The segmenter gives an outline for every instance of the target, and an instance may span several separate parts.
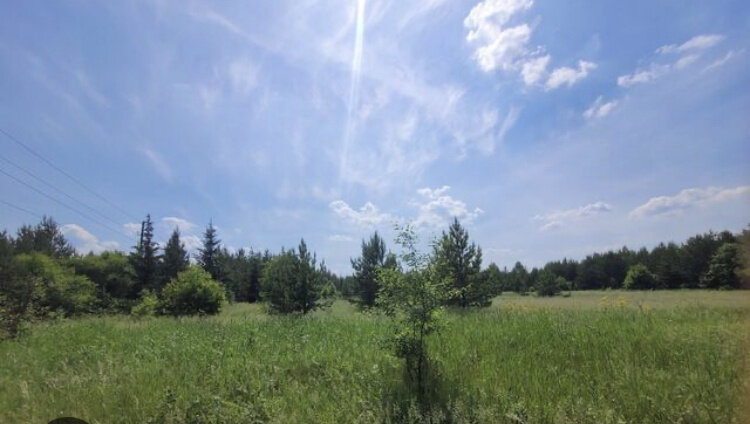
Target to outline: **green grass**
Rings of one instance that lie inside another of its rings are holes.
[[[380,346],[388,330],[388,321],[376,315],[360,313],[346,302],[336,302],[331,309],[303,318],[268,317],[258,305],[234,304],[217,317],[183,319],[155,318],[138,321],[125,317],[90,318],[39,325],[21,339],[0,343],[0,423],[45,423],[58,416],[73,415],[93,423],[198,422],[322,422],[331,423],[413,421],[420,415],[403,388],[401,363]],[[575,292],[571,297],[550,299],[504,295],[485,310],[469,312],[448,311],[444,329],[430,341],[433,355],[434,415],[458,422],[559,423],[739,423],[739,405],[743,388],[749,312],[748,292]]]

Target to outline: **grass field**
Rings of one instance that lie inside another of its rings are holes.
[[[45,423],[58,416],[74,415],[93,423],[183,423],[256,422],[292,423],[419,422],[420,418],[454,422],[567,423],[742,423],[740,402],[745,392],[750,304],[749,292],[676,291],[672,292],[574,292],[570,297],[549,299],[504,294],[485,310],[466,312],[448,311],[445,327],[430,341],[434,362],[434,406],[423,418],[404,388],[401,363],[380,345],[389,328],[386,318],[360,312],[341,300],[330,309],[302,318],[267,316],[258,305],[234,304],[217,317],[191,319],[108,317],[40,324],[22,338],[0,344],[0,423]]]

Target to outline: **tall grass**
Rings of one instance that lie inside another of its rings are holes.
[[[46,422],[58,416],[73,415],[94,423],[328,422],[417,422],[424,421],[536,423],[724,423],[737,422],[745,363],[748,308],[702,305],[655,308],[633,308],[614,302],[596,308],[568,309],[500,301],[498,307],[465,313],[450,310],[445,328],[431,340],[434,404],[430,411],[420,410],[403,386],[401,363],[379,345],[388,330],[388,321],[376,315],[360,313],[341,301],[333,309],[303,318],[268,317],[256,306],[234,305],[219,317],[186,319],[154,318],[137,321],[126,317],[91,318],[40,325],[25,337],[0,344],[0,422]]]

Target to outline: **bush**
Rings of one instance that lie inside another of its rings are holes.
[[[541,297],[550,297],[558,295],[561,293],[563,287],[567,285],[566,280],[547,271],[541,271],[536,281],[535,287],[537,295]]]
[[[155,316],[159,308],[159,301],[158,297],[148,290],[145,290],[141,292],[140,300],[137,304],[133,306],[130,312],[132,316],[138,317]]]
[[[652,273],[649,270],[644,264],[637,264],[630,267],[624,280],[623,288],[630,290],[641,290],[654,289],[656,285],[656,276]]]
[[[217,314],[226,300],[224,286],[212,279],[208,273],[196,266],[190,266],[187,270],[179,273],[176,278],[169,282],[162,292],[162,300],[160,306],[164,313],[176,316],[189,315]]]
[[[293,250],[283,252],[268,263],[264,269],[261,281],[261,288],[263,299],[267,300],[271,311],[284,314],[299,313],[305,314],[316,309],[329,306],[331,298],[325,298],[323,290],[325,281],[321,270],[316,267],[314,258],[307,249],[306,245],[302,239],[297,252]],[[334,294],[329,291],[327,294]]]

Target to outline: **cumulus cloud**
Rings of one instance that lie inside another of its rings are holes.
[[[583,114],[586,119],[601,118],[606,116],[617,106],[618,102],[614,100],[606,102],[604,101],[602,96],[599,96],[596,100]]]
[[[485,73],[497,70],[519,72],[525,85],[533,85],[542,82],[548,73],[547,68],[552,57],[544,52],[544,47],[530,47],[529,44],[533,30],[532,26],[527,23],[510,23],[515,16],[533,7],[533,0],[484,0],[473,7],[464,21],[464,25],[468,30],[466,40],[475,47],[473,58]],[[564,84],[571,85],[586,77],[590,71],[596,67],[593,63],[580,61],[578,70],[566,67],[557,68],[551,74],[546,85],[548,89],[556,88]]]
[[[81,226],[77,224],[66,224],[61,227],[61,231],[66,237],[70,239],[78,252],[82,253],[86,253],[90,252],[99,253],[106,250],[115,250],[119,248],[119,243],[112,241],[100,241],[97,237]]]
[[[201,239],[196,235],[181,235],[180,238],[181,242],[185,245],[186,250],[190,251],[194,251],[201,247],[203,243]]]
[[[579,61],[578,69],[567,67],[561,67],[554,70],[547,81],[546,85],[547,89],[554,89],[564,85],[570,86],[587,77],[589,72],[597,68],[597,64],[586,61]]]
[[[702,206],[724,202],[750,194],[750,186],[739,186],[732,188],[711,187],[705,188],[690,188],[682,190],[678,194],[671,196],[660,196],[651,198],[645,203],[639,206],[630,212],[630,217],[638,219],[655,216],[676,214],[695,206]]]
[[[679,45],[673,44],[661,46],[661,47],[657,49],[657,53],[663,54],[674,53],[681,53],[689,51],[701,50],[711,48],[720,42],[725,38],[723,35],[713,34],[707,34],[703,35],[698,35]]]
[[[419,213],[417,217],[412,223],[415,227],[437,228],[446,226],[451,218],[457,218],[465,223],[471,223],[485,212],[479,207],[470,210],[464,202],[454,198],[446,193],[450,190],[450,186],[445,185],[437,189],[423,188],[416,191],[423,199],[412,202],[418,209]]]
[[[540,230],[547,231],[561,227],[568,222],[582,219],[587,217],[591,217],[607,213],[612,211],[612,205],[600,201],[589,204],[572,209],[555,211],[544,214],[538,214],[532,219],[541,223]]]
[[[197,225],[182,218],[174,217],[165,217],[160,220],[170,228],[178,227],[182,231],[188,231],[194,229]]]
[[[377,226],[391,220],[391,216],[389,214],[380,212],[376,206],[370,202],[366,202],[359,210],[356,210],[351,207],[343,200],[337,200],[330,203],[329,206],[333,212],[341,218],[349,222],[359,226]]]

